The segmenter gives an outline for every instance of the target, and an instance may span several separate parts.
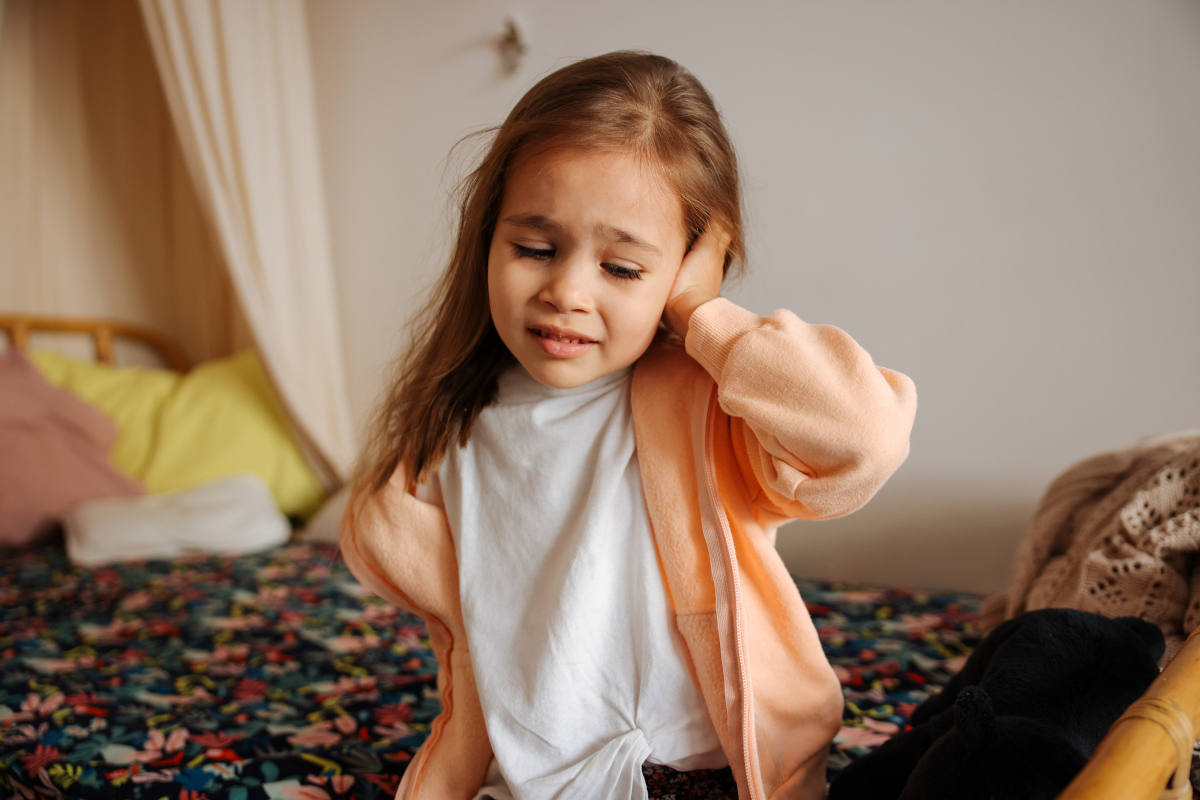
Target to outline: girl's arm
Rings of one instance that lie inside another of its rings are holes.
[[[915,385],[906,375],[876,366],[867,352],[837,327],[807,324],[788,311],[777,311],[764,319],[719,297],[692,308],[687,318],[686,350],[717,382],[719,404],[731,418],[731,432],[740,466],[754,502],[769,512],[787,518],[824,519],[846,514],[864,505],[906,458],[916,406]]]
[[[668,328],[685,337],[686,350],[717,381],[720,406],[730,417],[730,432],[738,462],[752,500],[778,522],[788,518],[823,519],[848,514],[864,505],[906,458],[916,406],[916,389],[907,375],[875,366],[869,354],[839,328],[807,324],[786,310],[762,318],[718,297],[729,236],[718,226],[703,232],[683,259],[663,313]]]

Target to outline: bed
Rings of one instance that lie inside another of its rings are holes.
[[[438,710],[434,663],[421,622],[363,591],[330,545],[293,544],[257,554],[127,563],[89,570],[71,566],[60,547],[4,553],[0,572],[0,786],[13,797],[148,798],[389,798]],[[912,708],[952,675],[977,641],[978,596],[797,581],[847,695],[844,726],[831,747],[830,775],[901,728]],[[646,777],[652,798],[736,797],[729,770],[683,773],[648,766]]]
[[[196,800],[279,798],[390,798],[439,709],[435,664],[422,622],[385,603],[358,585],[331,544],[296,542],[240,557],[199,553],[172,560],[126,562],[90,569],[72,565],[59,545],[0,553],[0,795],[22,798],[138,798]],[[796,579],[846,697],[842,727],[830,746],[829,777],[903,728],[912,710],[960,669],[979,639],[980,596]],[[1063,798],[1153,798],[1175,768],[1176,756],[1165,731],[1147,719],[1119,724]],[[729,770],[682,773],[648,766],[644,771],[651,797],[684,800],[737,797]],[[1200,701],[1200,638],[1192,638],[1147,694],[1173,696],[1197,722]],[[95,339],[102,360],[112,327]],[[25,334],[9,325],[10,339],[19,346]]]

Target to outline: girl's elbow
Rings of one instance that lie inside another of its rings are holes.
[[[793,499],[805,510],[799,516],[810,519],[829,519],[844,516],[860,509],[876,494],[907,458],[910,449],[908,436],[906,431],[902,437],[896,434],[875,436],[864,442],[838,468],[819,476],[797,483]]]
[[[893,419],[892,424],[881,426],[873,432],[868,441],[865,442],[854,469],[858,477],[855,483],[869,488],[868,498],[874,495],[899,468],[907,458],[911,450],[910,437],[912,417]]]
[[[871,409],[864,409],[863,418],[869,421],[864,427],[863,435],[860,441],[860,459],[866,465],[869,473],[882,476],[881,485],[909,456],[911,432],[914,424],[917,402],[915,385],[909,377],[901,373],[881,368],[879,371],[888,385],[888,390],[883,393]]]
[[[889,391],[885,393],[884,415],[888,420],[888,427],[892,430],[892,435],[902,437],[906,447],[915,418],[917,407],[917,393],[914,381],[905,374],[880,367],[879,371],[887,385]]]

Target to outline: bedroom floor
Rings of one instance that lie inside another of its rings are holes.
[[[206,556],[84,570],[73,568],[56,547],[0,555],[0,786],[6,795],[25,798],[131,798],[197,800],[280,798],[382,800],[393,796],[400,777],[439,709],[433,660],[420,621],[363,592],[330,546],[295,545],[239,558]],[[959,669],[977,640],[979,596],[797,581],[847,698],[843,727],[831,747],[829,776],[903,727],[912,708]],[[736,797],[729,770],[678,773],[662,767],[645,768],[650,797],[677,800]]]

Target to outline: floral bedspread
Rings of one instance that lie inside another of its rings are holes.
[[[181,800],[288,798],[323,800],[390,798],[438,711],[434,663],[421,622],[363,591],[329,546],[296,545],[243,557],[198,556],[170,562],[143,562],[90,570],[72,568],[59,548],[0,555],[0,796],[31,798],[135,798]],[[958,668],[974,643],[978,597],[798,582],[847,695],[844,726],[831,746],[830,775],[904,726],[912,707]],[[728,770],[681,773],[649,766],[645,771],[651,797],[686,800],[737,796]]]

